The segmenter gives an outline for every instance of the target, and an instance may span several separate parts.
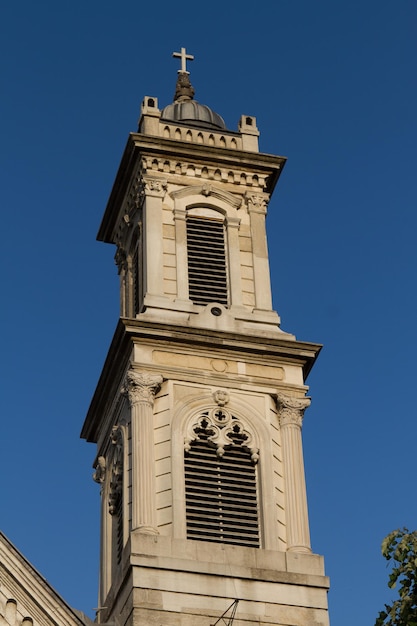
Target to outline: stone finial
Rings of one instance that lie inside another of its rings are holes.
[[[191,84],[188,72],[179,72],[177,77],[176,88],[174,96],[174,102],[182,101],[187,100],[191,100],[194,98],[195,90]]]

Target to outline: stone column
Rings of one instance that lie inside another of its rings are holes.
[[[305,409],[310,405],[310,398],[296,398],[282,394],[278,394],[277,398],[279,421],[280,421],[286,491],[287,547],[288,551],[307,553],[311,552],[306,489],[301,435],[302,420]]]
[[[132,529],[148,534],[158,534],[156,515],[154,440],[153,407],[155,395],[159,389],[163,379],[161,375],[155,375],[144,372],[138,372],[131,369],[127,372],[124,384],[124,392],[128,397],[131,408],[131,422],[132,472],[131,480],[132,498]]]

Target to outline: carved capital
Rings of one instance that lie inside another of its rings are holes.
[[[139,372],[129,369],[126,374],[125,380],[123,386],[122,391],[128,398],[131,406],[141,403],[145,403],[151,406],[153,405],[155,396],[161,386],[163,379],[161,375],[156,375],[143,372]]]
[[[152,178],[147,176],[143,178],[143,191],[146,196],[158,197],[163,198],[167,190],[167,180],[160,178]]]
[[[277,394],[277,400],[279,421],[281,426],[291,425],[295,425],[301,428],[305,409],[311,404],[311,398],[298,398],[281,394]]]
[[[249,212],[260,213],[266,216],[268,197],[265,195],[261,194],[247,193],[246,198]]]

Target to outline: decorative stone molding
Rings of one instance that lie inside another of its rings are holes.
[[[110,485],[109,502],[109,512],[112,516],[117,513],[122,498],[123,490],[123,434],[120,426],[113,426],[111,436],[111,443],[114,447],[111,471]]]
[[[215,166],[198,167],[195,162],[183,161],[152,157],[144,157],[142,162],[144,171],[149,174],[152,172],[160,172],[166,174],[177,175],[197,178],[213,181],[219,180],[237,185],[244,185],[261,191],[266,188],[267,183],[267,179],[266,175],[256,174],[247,170],[238,169],[234,167],[230,168]]]
[[[184,439],[184,449],[187,453],[191,448],[191,442],[201,439],[209,441],[215,445],[218,457],[222,457],[225,452],[225,447],[236,445],[246,448],[251,454],[252,461],[255,463],[259,460],[259,450],[254,444],[254,437],[239,419],[223,408],[217,408],[201,412],[195,420],[191,420]]]
[[[252,193],[246,193],[246,199],[247,203],[249,212],[255,212],[260,213],[265,215],[267,211],[268,196],[264,195]]]
[[[115,264],[117,265],[119,274],[127,271],[128,264],[127,263],[127,256],[125,251],[119,243],[116,252],[114,259],[115,259]]]
[[[167,188],[167,180],[160,178],[152,178],[148,176],[143,178],[143,184],[142,189],[145,195],[155,197],[164,198]]]
[[[311,403],[311,398],[297,398],[283,394],[277,394],[277,403],[279,411],[279,420],[281,427],[289,424],[293,424],[301,428],[305,409],[309,407]]]
[[[223,390],[216,390],[213,394],[213,398],[217,405],[221,407],[224,407],[229,401],[229,395],[227,391]]]
[[[19,613],[16,599],[12,598],[8,598],[5,603],[4,614],[0,605],[0,624],[10,626],[33,626],[33,618],[28,616],[21,617]]]
[[[163,377],[160,375],[155,375],[144,372],[138,372],[129,368],[126,374],[123,386],[122,391],[128,398],[131,406],[141,403],[145,403],[153,406],[155,396],[159,389],[163,381]]]
[[[103,484],[105,480],[106,472],[106,460],[104,456],[99,456],[97,459],[97,463],[95,467],[95,471],[93,474],[93,480],[99,484]]]
[[[173,199],[180,199],[188,197],[186,196],[198,195],[202,195],[206,197],[213,196],[214,199],[221,200],[230,205],[237,210],[241,205],[241,198],[231,193],[218,188],[215,186],[208,183],[204,183],[200,185],[193,185],[185,187],[170,194]]]

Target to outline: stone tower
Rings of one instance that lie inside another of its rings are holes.
[[[265,220],[269,200],[285,163],[285,158],[259,152],[256,118],[242,115],[237,132],[228,130],[220,115],[196,101],[186,65],[190,56],[182,49],[174,101],[160,111],[156,97],[144,97],[137,133],[130,134],[97,238],[117,246],[116,258],[120,279],[121,315],[81,436],[97,445],[94,479],[101,485],[101,548],[98,623],[209,626],[224,614],[231,624],[328,625],[327,600],[328,579],[324,575],[323,558],[311,552],[301,437],[303,415],[310,402],[305,381],[321,346],[300,341],[279,329],[280,320],[272,305]]]

